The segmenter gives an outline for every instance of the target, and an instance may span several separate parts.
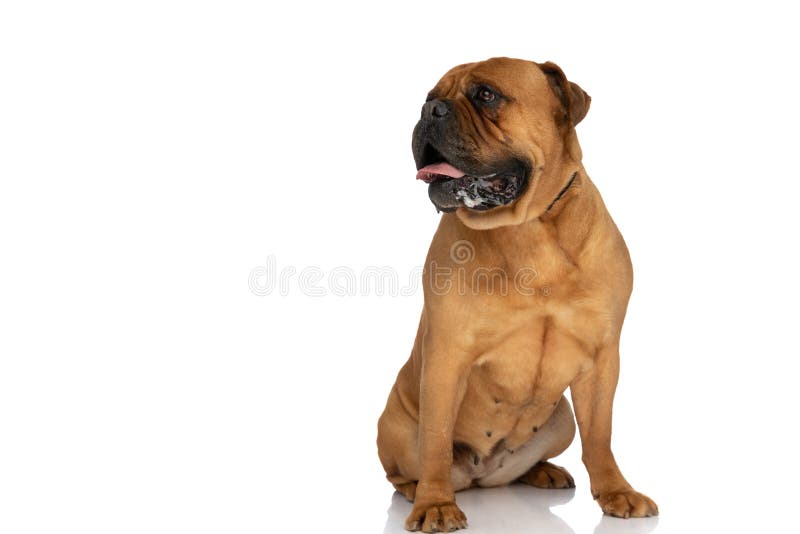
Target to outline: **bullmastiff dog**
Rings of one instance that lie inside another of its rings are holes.
[[[584,168],[575,128],[589,110],[590,97],[554,64],[498,58],[458,66],[446,73],[429,94],[412,136],[417,178],[427,182],[430,200],[443,215],[429,249],[424,269],[424,308],[410,357],[399,373],[378,424],[378,453],[389,482],[414,505],[405,525],[407,530],[451,531],[468,526],[465,515],[456,504],[454,492],[474,486],[488,487],[520,482],[542,488],[574,488],[570,473],[548,461],[567,449],[575,434],[575,418],[581,436],[583,461],[589,474],[592,494],[606,514],[624,518],[657,515],[657,506],[650,498],[634,490],[620,471],[611,450],[612,404],[618,379],[620,334],[632,286],[632,268],[626,244]],[[569,386],[576,416],[563,394]]]

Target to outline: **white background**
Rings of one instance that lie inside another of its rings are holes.
[[[498,55],[555,61],[594,98],[579,132],[586,166],[629,244],[637,279],[623,335],[622,370],[615,411],[614,451],[629,481],[660,503],[660,519],[628,521],[605,519],[591,497],[577,442],[556,462],[569,467],[579,485],[574,492],[543,492],[521,487],[458,494],[473,532],[617,532],[792,531],[796,520],[797,438],[798,170],[797,18],[787,3],[760,2],[747,9],[728,3],[407,2],[399,4],[212,2],[29,2],[5,2],[0,10],[0,520],[1,532],[400,532],[408,507],[385,480],[375,450],[376,422],[398,369],[408,356],[421,308],[421,290],[383,292],[359,282],[348,296],[333,295],[327,279],[333,268],[347,268],[358,277],[372,266],[394,268],[403,287],[422,261],[438,219],[422,184],[416,182],[409,137],[426,93],[446,70],[457,64]],[[257,297],[248,285],[250,273],[274,260],[276,271],[296,270],[285,291]],[[297,281],[302,269],[324,276],[312,288]]]

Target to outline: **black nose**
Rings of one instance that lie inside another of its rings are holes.
[[[446,101],[438,99],[434,99],[425,103],[422,109],[422,118],[429,118],[440,119],[448,115],[450,111],[450,104]]]

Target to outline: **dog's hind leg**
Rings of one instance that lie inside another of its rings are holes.
[[[419,476],[419,466],[417,449],[418,435],[418,423],[406,409],[395,386],[391,391],[385,409],[378,422],[378,431],[377,442],[379,458],[386,473],[387,480],[392,483],[396,490],[405,496],[408,500],[413,501]]]

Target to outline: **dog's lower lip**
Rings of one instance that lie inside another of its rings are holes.
[[[526,184],[525,178],[519,175],[497,172],[478,177],[469,175],[458,178],[443,177],[429,182],[428,194],[437,209],[443,211],[451,211],[459,207],[463,207],[481,211],[509,204],[519,197]]]

